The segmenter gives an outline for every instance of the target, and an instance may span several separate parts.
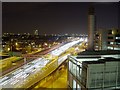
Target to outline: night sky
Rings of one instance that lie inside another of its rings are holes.
[[[67,34],[65,33],[72,34],[87,34],[88,32],[87,22],[88,20],[88,8],[90,7],[91,3],[85,2],[43,2],[3,2],[2,5],[2,29],[4,34],[4,32],[23,33],[29,33],[33,34],[35,29],[39,30],[39,34]],[[118,3],[106,2],[98,2],[93,4],[94,8],[95,6],[95,11],[97,23],[97,28],[104,28],[108,29],[111,28],[118,27]]]

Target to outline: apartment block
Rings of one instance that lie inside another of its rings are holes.
[[[68,68],[68,83],[69,87],[74,89],[75,90],[111,90],[120,88],[120,55],[119,51],[86,51],[76,56],[71,56],[69,57]]]

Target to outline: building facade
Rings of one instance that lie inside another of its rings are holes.
[[[120,30],[118,29],[111,29],[107,30],[103,29],[98,29],[100,30],[97,30],[95,34],[94,45],[94,50],[98,51],[99,50],[120,50]]]
[[[113,30],[108,30],[108,34],[107,43],[107,49],[110,50],[120,50],[120,30],[116,29],[111,29]]]
[[[69,87],[74,89],[75,90],[111,90],[115,89],[120,88],[120,54],[118,52],[114,51],[108,52],[110,51],[98,51],[100,52],[93,51],[95,52],[91,51],[87,52],[85,50],[84,54],[81,54],[76,57],[77,56],[71,56],[69,57],[68,68],[68,85]],[[107,54],[105,53],[110,52]]]
[[[107,50],[107,30],[100,29],[95,32],[94,45],[94,50],[98,51],[99,50]]]

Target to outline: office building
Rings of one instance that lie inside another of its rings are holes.
[[[98,29],[95,33],[94,46],[94,50],[98,51],[99,50],[107,50],[107,30],[103,29]]]
[[[97,30],[96,32],[95,27],[96,27],[95,22],[94,9],[92,8],[89,9],[88,22],[88,50],[81,53],[76,56],[69,56],[68,63],[68,84],[69,88],[73,88],[73,90],[109,90],[120,89],[120,51],[120,34],[118,29],[102,30]]]
[[[116,50],[112,51],[86,51],[79,54],[77,55],[79,56],[69,56],[68,69],[68,86],[71,88],[76,88],[78,90],[111,90],[120,88],[120,55],[119,51],[115,51]]]
[[[110,50],[120,50],[120,30],[116,29],[110,29],[112,30],[108,30],[107,44],[107,49]]]
[[[120,30],[118,29],[116,29],[112,28],[114,29],[104,30],[106,29],[101,29],[97,30],[95,34],[94,45],[94,50],[98,51],[99,50],[120,50]]]

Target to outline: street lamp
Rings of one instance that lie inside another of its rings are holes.
[[[9,51],[10,51],[10,48],[6,49]]]
[[[15,45],[17,46],[18,44],[16,41]]]

